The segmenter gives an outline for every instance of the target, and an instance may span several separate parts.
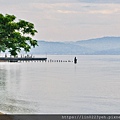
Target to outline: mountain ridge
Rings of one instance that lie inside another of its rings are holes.
[[[102,38],[97,38],[85,40],[77,41],[73,42],[67,41],[69,42],[59,42],[55,41],[53,42],[41,40],[42,41],[38,41],[38,44],[39,46],[31,50],[31,53],[34,54],[43,54],[60,55],[71,55],[75,54],[82,55],[114,55],[112,54],[119,55],[120,53],[120,37],[100,37]]]

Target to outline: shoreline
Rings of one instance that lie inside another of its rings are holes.
[[[0,120],[14,120],[12,116],[9,116],[9,115],[2,112],[0,112]]]
[[[0,115],[3,115],[5,113],[0,112]]]

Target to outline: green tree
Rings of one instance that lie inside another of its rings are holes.
[[[29,52],[32,46],[33,47],[34,47],[38,45],[36,40],[34,40],[33,41],[32,36],[34,36],[37,32],[34,27],[34,24],[26,21],[24,20],[19,20],[17,21],[15,16],[13,15],[5,14],[7,15],[0,14],[0,51],[5,52],[7,50],[9,51],[11,55],[15,56],[22,50],[26,51],[24,52]]]

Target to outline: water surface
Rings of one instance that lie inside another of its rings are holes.
[[[30,62],[12,63],[8,63],[2,62],[0,64],[0,111],[7,113],[119,113],[120,111],[120,91],[119,93],[120,87],[120,56],[86,56],[77,56],[78,60],[78,64],[75,64],[71,62]],[[48,59],[59,60],[70,60],[72,61],[75,56],[48,56]]]

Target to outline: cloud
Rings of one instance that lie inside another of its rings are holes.
[[[119,14],[120,13],[120,9],[114,8],[115,9],[110,9],[98,10],[92,10],[88,12],[91,14]]]
[[[78,11],[66,10],[57,10],[58,13],[69,14],[77,14],[82,13]]]
[[[40,4],[41,3],[51,3],[49,4],[54,3],[75,3],[79,1],[77,0],[38,0]]]
[[[88,3],[103,3],[101,4],[106,3],[111,3],[109,4],[113,3],[111,4],[116,4],[120,3],[120,0],[78,0],[79,2]]]
[[[87,37],[93,37],[98,36],[104,33],[105,34],[107,30],[113,35],[112,31],[114,27],[116,32],[115,34],[119,34],[120,28],[119,28],[120,24],[119,19],[120,21],[120,4],[116,4],[120,2],[120,0],[0,0],[1,5],[0,3],[1,13],[15,14],[14,15],[19,19],[24,19],[29,21],[35,24],[37,31],[38,29],[37,39],[39,39],[56,40],[61,38],[61,40],[68,40],[83,39]],[[118,29],[116,29],[116,25],[117,27]]]

